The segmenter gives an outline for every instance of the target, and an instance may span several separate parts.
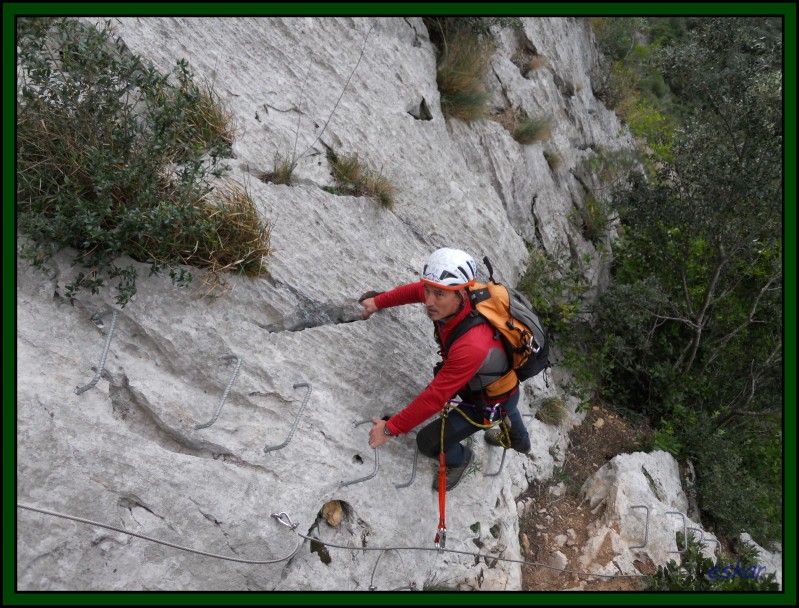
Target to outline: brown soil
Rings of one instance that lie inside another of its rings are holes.
[[[584,571],[577,559],[581,556],[583,546],[588,539],[587,532],[588,524],[597,517],[583,501],[580,492],[581,485],[602,466],[616,455],[640,450],[644,438],[650,431],[646,428],[632,428],[608,407],[595,405],[587,415],[583,423],[570,432],[570,443],[564,464],[546,483],[533,483],[520,500],[526,499],[529,503],[520,522],[520,540],[524,559],[540,564],[550,565],[553,553],[560,551],[568,560],[565,570]],[[537,566],[523,565],[522,570],[522,590],[527,591],[561,591],[572,590],[595,591],[637,591],[642,589],[641,578],[606,578],[570,573]],[[596,561],[601,564],[607,564],[614,556],[608,538],[600,550]],[[654,564],[640,564],[641,571],[646,574],[654,573]],[[550,490],[563,483],[560,496]],[[567,538],[565,544],[555,540],[562,534]]]

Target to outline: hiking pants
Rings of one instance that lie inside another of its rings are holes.
[[[483,429],[473,425],[458,412],[450,411],[447,416],[445,423],[444,436],[444,450],[447,467],[462,465],[467,454],[466,449],[460,442],[464,439]],[[529,437],[522,417],[518,409],[518,405],[521,390],[517,390],[508,400],[500,405],[501,412],[506,415],[510,424],[509,433],[511,440],[514,444],[520,443],[529,445]],[[428,457],[438,459],[440,451],[441,428],[442,418],[439,417],[419,431],[416,438],[419,452]],[[458,409],[465,414],[473,421],[479,424],[484,424],[484,411],[482,407],[459,406]]]

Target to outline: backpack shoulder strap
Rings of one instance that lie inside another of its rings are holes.
[[[442,354],[446,356],[451,347],[457,339],[464,335],[469,330],[476,326],[484,323],[488,323],[487,319],[474,309],[454,328],[449,336],[449,340],[447,346],[442,348]]]

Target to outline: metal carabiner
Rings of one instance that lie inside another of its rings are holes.
[[[271,514],[271,517],[275,518],[277,522],[293,530],[299,525],[292,522],[289,515],[285,512]]]
[[[435,538],[435,546],[441,553],[445,547],[446,541],[446,528],[441,526],[440,526],[437,531]]]

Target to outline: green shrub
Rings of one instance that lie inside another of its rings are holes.
[[[651,163],[671,162],[672,158],[671,148],[674,126],[671,120],[655,107],[643,99],[639,99],[628,111],[626,119],[632,133],[643,142],[647,149],[648,155],[644,155],[645,159],[651,156]],[[655,166],[650,166],[649,171],[650,175],[655,175]]]
[[[658,450],[667,452],[676,457],[680,456],[683,450],[683,446],[678,435],[676,435],[673,424],[669,421],[664,421],[659,428],[654,431],[651,442],[651,451]]]
[[[696,466],[697,475],[696,486],[699,505],[704,518],[712,522],[719,533],[735,538],[744,530],[762,543],[782,536],[782,498],[779,483],[782,471],[780,448],[782,438],[776,437],[765,440],[740,440],[740,436],[730,436],[722,431],[709,432],[695,428],[682,439],[689,449]]]
[[[256,275],[264,271],[263,258],[269,254],[269,228],[262,223],[245,189],[220,180],[224,170],[218,159],[228,153],[234,132],[229,116],[211,90],[196,84],[186,62],[181,60],[169,75],[162,74],[139,57],[125,52],[122,43],[113,40],[110,24],[101,29],[70,19],[37,18],[20,20],[18,32],[20,86],[17,129],[17,215],[19,231],[30,238],[31,244],[20,252],[40,268],[53,253],[69,246],[77,251],[74,261],[89,270],[65,287],[70,301],[83,288],[96,293],[106,280],[120,279],[116,287],[118,305],[124,306],[136,292],[136,272],[132,265],[119,269],[113,261],[123,255],[151,264],[152,274],[167,269],[175,282],[184,286],[191,281],[191,273],[180,266],[189,265],[210,270],[212,275],[224,270]]]
[[[738,561],[722,557],[715,561],[702,555],[700,546],[691,533],[688,542],[688,546],[682,554],[680,564],[672,560],[665,567],[659,566],[656,574],[645,579],[645,585],[648,591],[745,591],[753,592],[760,591],[779,591],[779,586],[776,582],[774,573],[756,578],[737,575],[731,568],[725,575],[724,568],[730,565],[734,568]],[[758,573],[758,564],[744,561],[743,573],[752,568],[750,574]],[[676,538],[678,547],[683,547],[683,534],[678,532]]]
[[[552,255],[534,248],[530,248],[527,268],[516,288],[527,297],[541,318],[542,322],[552,331],[565,330],[580,308],[579,297],[588,287],[579,269],[572,264],[567,254]]]
[[[592,194],[588,193],[585,198],[582,205],[577,207],[575,217],[579,218],[579,224],[584,238],[598,245],[607,233],[609,219],[607,209],[607,205]]]

